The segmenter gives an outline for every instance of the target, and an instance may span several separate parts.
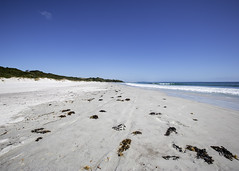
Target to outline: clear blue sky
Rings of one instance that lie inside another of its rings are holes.
[[[97,77],[121,79],[125,81],[239,81],[239,0],[122,0],[17,0],[0,0],[0,66],[18,68],[24,70],[36,70],[64,75],[82,77]]]

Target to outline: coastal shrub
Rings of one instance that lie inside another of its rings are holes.
[[[42,78],[46,78],[58,80],[62,80],[64,79],[74,81],[88,81],[105,82],[124,82],[120,80],[110,79],[105,79],[97,77],[95,79],[94,77],[88,78],[73,77],[67,76],[62,76],[50,73],[45,73],[41,71],[37,70],[33,70],[29,71],[30,70],[23,71],[15,68],[1,67],[0,65],[0,79],[1,77],[4,78],[18,77],[23,78],[32,78],[37,79]]]

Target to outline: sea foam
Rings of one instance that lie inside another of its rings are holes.
[[[125,84],[130,86],[146,88],[161,89],[176,90],[187,91],[203,93],[214,93],[225,94],[230,95],[239,96],[239,89],[235,88],[222,88],[214,87],[196,86],[180,86],[168,84],[148,84],[130,83],[125,83]]]

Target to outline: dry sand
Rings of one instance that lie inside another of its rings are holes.
[[[129,87],[121,84],[76,82],[36,81],[28,80],[21,84],[16,80],[5,80],[0,83],[0,105],[1,109],[0,146],[0,170],[100,170],[108,171],[115,170],[136,170],[239,170],[239,161],[235,159],[230,161],[209,146],[223,146],[234,154],[239,154],[239,147],[238,143],[239,137],[239,112],[179,98],[171,97],[158,91]],[[187,145],[195,146],[200,149],[206,149],[207,154],[214,160],[212,164],[208,164],[204,159],[198,158],[196,151],[185,150]],[[164,136],[169,127],[175,127],[177,134],[173,132],[168,136]],[[176,156],[166,161],[162,156]],[[182,148],[182,152],[174,148],[173,144]],[[111,127],[116,127],[120,124],[125,124],[117,130]],[[97,115],[99,119],[90,119],[92,115]],[[139,131],[143,134],[131,134],[135,131]],[[150,115],[154,111],[157,115]],[[120,144],[125,138],[127,140]]]

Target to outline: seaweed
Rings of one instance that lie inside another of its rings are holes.
[[[139,131],[136,131],[132,132],[132,134],[137,135],[137,134],[141,134],[143,133]]]
[[[4,130],[6,131],[0,135],[1,136],[7,134],[8,131]]]
[[[35,141],[37,142],[42,139],[44,138],[42,137],[38,137]]]
[[[61,115],[59,116],[60,118],[67,117],[65,115]]]
[[[112,127],[112,129],[113,129],[117,131],[125,130],[126,126],[124,124],[120,124],[117,126]]]
[[[172,145],[173,147],[174,148],[178,151],[181,152],[183,152],[182,148],[178,146],[175,144]]]
[[[86,166],[82,168],[85,170],[92,170],[92,168],[90,166]]]
[[[166,159],[164,160],[169,160],[171,157],[173,160],[177,160],[181,157],[177,156],[162,156],[162,158]]]
[[[212,148],[218,152],[219,152],[219,155],[222,155],[226,158],[232,161],[233,159],[233,158],[237,160],[238,160],[238,159],[237,155],[233,155],[232,153],[222,146],[221,147],[217,146],[211,146],[211,148]]]
[[[98,112],[107,112],[105,110],[101,110]]]
[[[70,111],[69,113],[68,111],[68,115],[75,114],[75,112],[74,111]]]
[[[128,98],[126,98],[125,101],[130,101],[130,99]]]
[[[150,112],[152,113],[149,113],[149,115],[161,115],[160,111],[159,113],[154,112]]]
[[[200,149],[195,146],[187,145],[186,148],[188,150],[193,151],[197,153],[197,158],[200,159],[198,158],[205,159],[203,160],[209,164],[213,164],[214,160],[213,161],[212,157],[207,154],[206,149]]]
[[[169,127],[164,135],[167,136],[168,136],[173,132],[175,132],[177,134],[176,128],[174,127]]]
[[[44,134],[52,131],[47,130],[44,130],[44,128],[37,128],[39,129],[35,129],[30,132],[35,133],[39,133]]]
[[[62,110],[62,112],[67,112],[71,110],[69,109],[65,109],[67,110]]]
[[[120,144],[121,147],[118,149],[118,156],[123,156],[123,152],[129,149],[130,148],[131,140],[132,139],[127,139],[123,140]]]
[[[90,102],[96,98],[91,98],[86,100],[88,101],[89,102]]]
[[[91,117],[90,115],[90,119],[98,119],[98,115],[92,115]]]

